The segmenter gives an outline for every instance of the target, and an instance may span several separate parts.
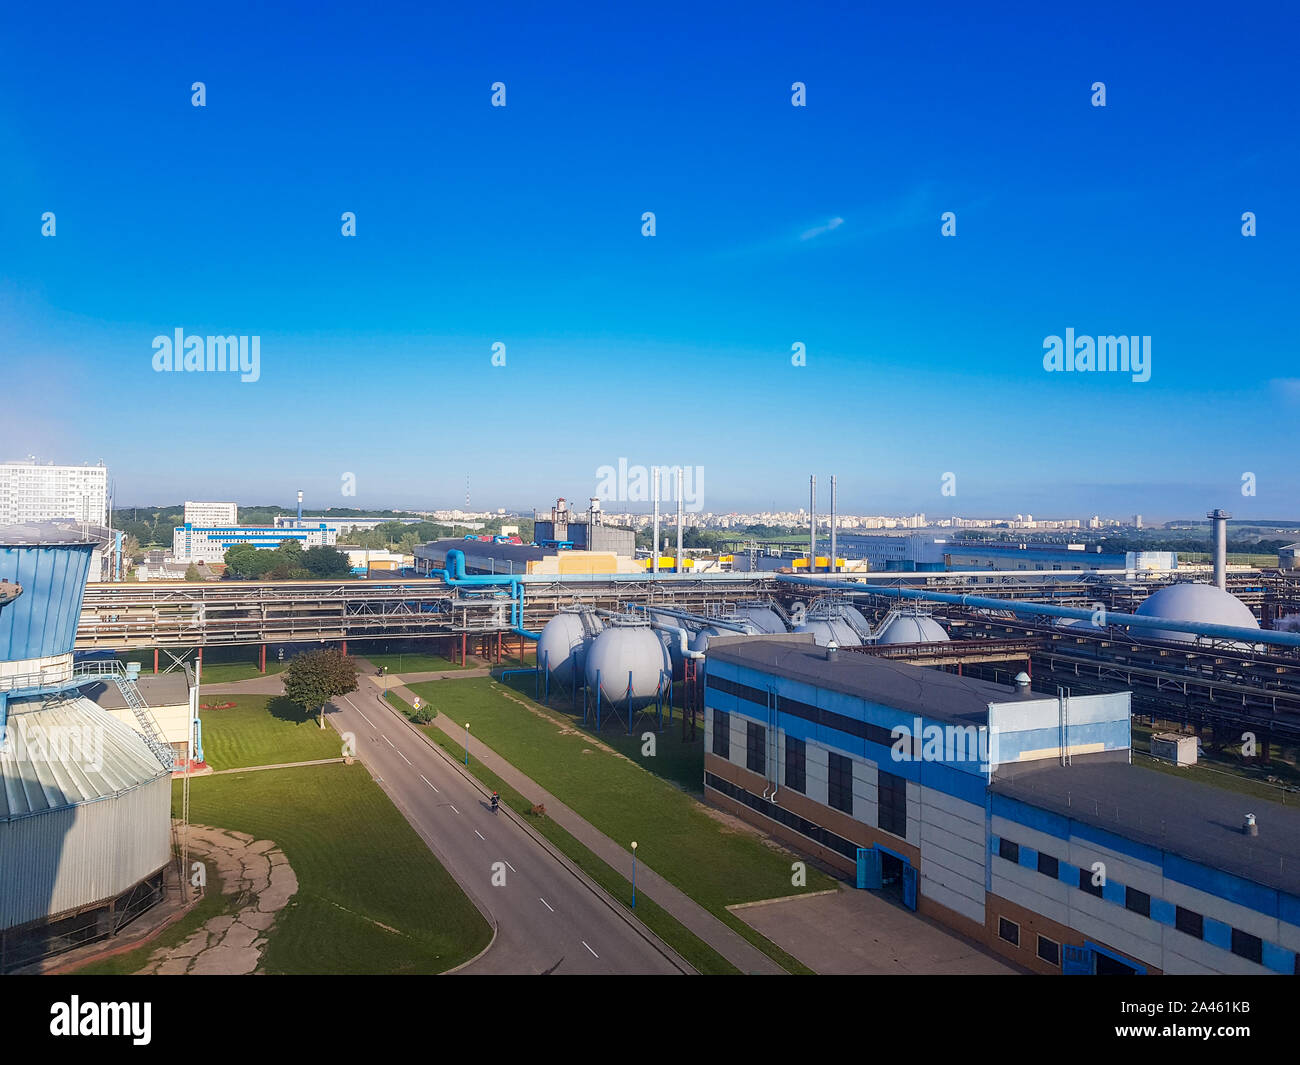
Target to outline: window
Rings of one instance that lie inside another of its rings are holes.
[[[1038,934],[1037,941],[1037,954],[1038,958],[1052,965],[1060,965],[1060,943]]]
[[[1019,936],[1020,930],[1018,924],[1000,916],[999,921],[999,937],[1015,946],[1019,946]]]
[[[1019,859],[1019,848],[1018,844],[1004,838],[1000,838],[998,850],[999,856],[1008,861],[1014,863],[1018,863]]]
[[[1094,874],[1091,868],[1080,867],[1078,879],[1080,889],[1090,894],[1100,898],[1103,894],[1103,887],[1093,883]]]
[[[1175,927],[1180,931],[1199,939],[1203,939],[1203,918],[1200,914],[1178,906],[1176,910],[1176,916]]]
[[[713,754],[723,758],[730,758],[730,713],[723,711],[713,710],[713,734],[712,738]]]
[[[1148,894],[1131,887],[1126,887],[1125,904],[1127,909],[1146,917],[1150,917],[1150,898]]]
[[[804,740],[791,737],[787,735],[785,742],[785,787],[800,793],[806,793],[806,746]]]
[[[746,738],[746,768],[756,773],[766,774],[766,727],[753,722],[748,722]]]
[[[902,777],[879,770],[878,777],[878,827],[897,836],[906,837],[907,818],[906,795],[906,780]]]
[[[1262,942],[1260,938],[1233,927],[1231,931],[1231,951],[1235,954],[1259,964],[1262,960]]]
[[[852,764],[851,759],[828,751],[828,806],[852,815],[853,807]]]
[[[1056,857],[1046,854],[1040,851],[1038,855],[1038,862],[1037,867],[1039,872],[1055,879],[1059,878],[1059,862]]]

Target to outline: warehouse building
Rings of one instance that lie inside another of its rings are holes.
[[[1268,803],[1256,837],[1244,831],[1249,804],[1242,796],[1130,765],[1129,692],[1058,698],[1032,693],[1023,674],[1015,689],[816,644],[808,636],[718,637],[709,643],[705,700],[705,790],[709,800],[853,876],[858,886],[894,893],[902,903],[949,926],[1028,969],[1046,973],[1293,973],[1300,937],[1300,811]]]
[[[223,563],[226,550],[240,544],[248,544],[259,549],[273,550],[286,540],[297,541],[303,549],[320,546],[333,546],[338,535],[323,523],[313,528],[300,527],[284,528],[273,526],[241,526],[235,525],[199,526],[187,524],[174,528],[172,557],[176,563]]]

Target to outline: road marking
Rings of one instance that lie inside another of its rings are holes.
[[[513,872],[517,872],[513,866],[507,860],[503,860],[508,868]]]
[[[475,828],[475,833],[480,839],[485,841],[485,837],[476,829]]]
[[[454,805],[449,803],[448,805],[453,809],[453,811],[459,814],[460,812]]]
[[[409,765],[413,765],[400,749],[396,751],[403,760]]]
[[[436,786],[431,783],[428,779],[421,774],[421,779],[437,793],[440,793]]]
[[[354,706],[353,707],[363,718],[371,728],[375,727],[368,717],[353,704],[352,705],[349,699],[349,704]]]
[[[392,741],[388,739],[386,735],[381,734],[386,743],[392,748],[396,749]]]
[[[582,941],[584,947],[595,957],[600,957],[596,953],[586,942],[587,941]]]
[[[539,897],[539,901],[541,901],[547,908],[551,913],[555,912],[553,908],[548,904],[544,898]]]

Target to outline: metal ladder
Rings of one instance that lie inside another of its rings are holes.
[[[164,767],[170,771],[175,767],[175,752],[163,737],[152,714],[134,682],[124,673],[112,672],[112,677],[127,704],[134,713],[140,733],[148,746]]]

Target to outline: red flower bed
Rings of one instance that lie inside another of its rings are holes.
[[[205,710],[221,710],[233,708],[237,705],[232,702],[226,702],[215,704],[204,703],[200,704],[200,709]]]

